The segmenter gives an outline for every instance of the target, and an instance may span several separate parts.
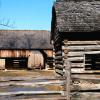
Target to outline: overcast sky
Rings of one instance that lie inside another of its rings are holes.
[[[0,29],[19,29],[26,30],[24,29],[29,30],[50,30],[51,28],[51,20],[52,8],[53,2],[56,0],[0,0],[0,21],[5,20],[5,21],[9,20],[10,22],[8,23],[13,24],[13,27],[8,28],[6,27],[0,26]]]

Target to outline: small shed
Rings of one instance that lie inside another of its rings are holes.
[[[0,30],[0,69],[23,69],[24,68],[29,69],[27,68],[31,69],[38,68],[42,67],[40,68],[45,68],[45,66],[47,63],[49,67],[48,59],[51,58],[49,57],[53,58],[52,55],[52,51],[53,53],[52,48],[53,48],[49,41],[50,41],[50,33],[49,31],[41,30]],[[52,63],[52,62],[53,61],[49,62]]]

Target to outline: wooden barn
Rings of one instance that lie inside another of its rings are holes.
[[[52,10],[52,18],[51,37],[51,42],[54,46],[55,58],[55,69],[56,73],[60,74],[61,76],[65,76],[67,81],[66,85],[67,89],[67,100],[70,100],[70,87],[71,83],[74,80],[69,80],[74,77],[77,76],[77,78],[84,78],[84,80],[82,84],[86,81],[85,86],[87,86],[86,82],[89,85],[86,89],[88,91],[89,88],[90,90],[90,91],[94,89],[95,90],[96,89],[95,84],[93,81],[90,83],[88,83],[90,80],[94,78],[94,79],[98,80],[99,77],[100,79],[100,33],[99,35],[100,29],[100,1],[96,0],[57,0],[54,4]],[[79,91],[86,91],[83,88],[83,87],[79,87],[76,89],[83,89]],[[89,87],[90,86],[92,86],[92,82],[94,85],[94,87]],[[100,86],[100,81],[98,81],[98,85]],[[75,83],[77,83],[81,82],[79,79],[78,82]],[[97,89],[100,89],[100,88],[97,87]],[[95,76],[98,75],[97,77]],[[77,100],[79,99],[74,99]]]
[[[42,67],[42,69],[46,67],[48,65],[50,67],[52,67],[53,55],[52,46],[49,41],[50,41],[50,33],[49,31],[39,30],[0,30],[0,69],[32,69],[37,68],[41,69]]]

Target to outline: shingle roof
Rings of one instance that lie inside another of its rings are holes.
[[[52,45],[50,43],[50,33],[49,31],[41,30],[0,30],[0,49],[52,49]]]
[[[98,0],[99,1],[87,0],[68,0],[70,1],[66,0],[57,0],[54,5],[53,8],[53,13],[52,22],[52,32],[54,32],[55,25],[53,25],[54,24],[56,23],[57,26],[56,26],[59,31],[62,32],[87,32],[96,31],[100,31],[100,1]]]

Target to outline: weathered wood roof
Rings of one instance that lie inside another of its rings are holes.
[[[0,49],[52,49],[52,45],[50,43],[50,33],[49,31],[41,30],[0,30]]]
[[[54,31],[56,27],[60,32],[87,32],[96,31],[100,31],[100,1],[98,0],[57,0],[54,4],[53,8],[52,17],[52,33],[53,35]]]

